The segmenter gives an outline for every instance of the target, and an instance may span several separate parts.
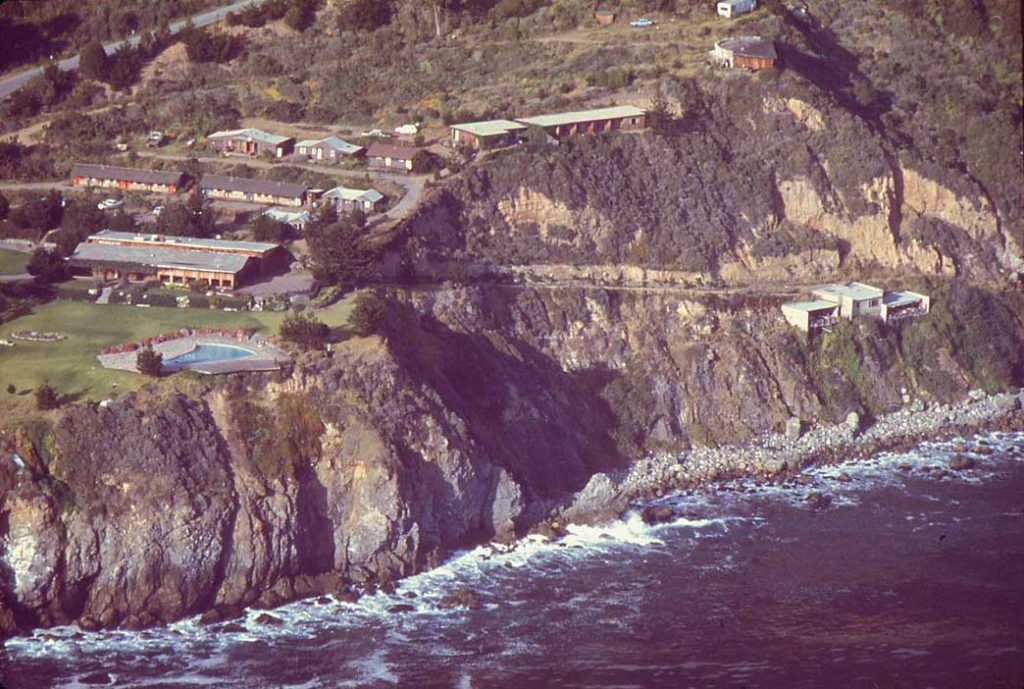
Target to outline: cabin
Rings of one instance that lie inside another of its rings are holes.
[[[296,143],[295,148],[296,154],[315,162],[339,162],[344,158],[354,158],[364,155],[366,151],[363,147],[333,136],[315,140],[302,140]]]
[[[383,209],[386,200],[384,195],[373,189],[364,190],[347,188],[339,186],[325,192],[321,197],[323,202],[331,204],[337,212],[351,212],[357,209],[368,215],[378,212]]]
[[[279,245],[271,243],[241,242],[111,231],[107,230],[91,236],[77,246],[67,262],[75,274],[87,274],[102,281],[125,280],[132,282],[161,282],[171,285],[188,286],[196,283],[211,288],[234,289],[251,276],[262,273],[282,250]]]
[[[927,315],[930,310],[930,298],[926,295],[910,291],[889,292],[860,282],[849,282],[842,284],[830,284],[813,289],[811,293],[814,299],[810,301],[789,302],[782,305],[781,310],[786,321],[806,332],[813,332],[832,325],[840,318],[852,319],[859,316],[876,316],[888,324],[907,318]]]
[[[862,315],[879,315],[884,293],[882,289],[858,282],[850,282],[843,284],[830,284],[819,287],[811,291],[812,296],[820,300],[839,305],[839,316],[849,319]]]
[[[728,18],[752,12],[757,9],[757,0],[722,0],[716,4],[717,15]]]
[[[252,156],[268,155],[275,158],[282,158],[292,153],[295,141],[293,138],[277,135],[253,128],[213,132],[207,137],[207,141],[220,153],[227,154],[236,154]]]
[[[594,18],[599,25],[606,26],[614,24],[616,18],[616,14],[615,10],[607,6],[603,5],[594,10]]]
[[[304,231],[305,227],[308,223],[311,217],[309,211],[305,210],[297,210],[286,208],[273,207],[264,211],[263,215],[273,220],[288,225],[298,232]]]
[[[781,307],[782,313],[786,321],[805,332],[813,332],[834,324],[838,318],[839,306],[832,302],[820,300],[803,301],[784,303]]]
[[[414,159],[420,149],[404,145],[384,142],[374,142],[367,151],[368,167],[374,170],[404,173],[414,172]]]
[[[214,174],[204,174],[200,180],[199,187],[208,198],[297,207],[305,205],[307,198],[307,188],[302,184],[237,177]]]
[[[715,43],[711,56],[712,63],[722,67],[746,69],[756,71],[775,68],[778,58],[774,43],[756,36],[741,36],[723,39]]]
[[[474,149],[479,150],[491,149],[518,143],[521,133],[529,129],[527,125],[515,121],[498,119],[500,120],[481,121],[456,124],[450,126],[451,141],[456,146],[467,145]]]
[[[177,171],[158,171],[112,166],[79,163],[72,166],[71,173],[73,186],[84,186],[122,189],[128,191],[143,191],[173,194],[183,187],[184,173]]]
[[[540,127],[550,136],[556,139],[580,135],[617,131],[642,131],[646,125],[646,110],[628,105],[522,118],[515,119],[521,124]]]

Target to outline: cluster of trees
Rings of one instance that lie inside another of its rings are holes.
[[[136,368],[144,376],[157,378],[161,376],[163,372],[163,355],[155,351],[150,347],[144,347],[137,352],[136,359]]]
[[[364,244],[362,231],[365,226],[365,215],[360,211],[339,215],[329,206],[324,206],[306,226],[305,234],[309,248],[313,277],[323,283],[337,285],[345,292],[355,287],[367,275],[375,254]]]
[[[323,0],[267,0],[261,4],[248,6],[239,13],[229,13],[225,20],[227,26],[240,25],[255,28],[264,26],[267,22],[283,19],[288,26],[298,31],[304,31],[313,25],[317,13],[323,5]]]
[[[45,108],[50,108],[62,102],[72,91],[76,83],[76,77],[74,72],[60,70],[55,64],[49,64],[44,68],[43,73],[33,79],[24,86],[13,93],[3,110],[5,115],[11,117],[30,117],[36,115]]]
[[[184,202],[170,202],[158,217],[156,225],[159,232],[163,234],[175,236],[187,236],[204,238],[212,236],[215,232],[215,217],[211,202],[202,193],[199,189],[194,189],[188,196]]]
[[[330,335],[330,328],[311,314],[303,312],[294,312],[286,316],[279,329],[279,334],[283,339],[309,349],[323,349]]]
[[[178,36],[185,46],[189,60],[196,63],[223,63],[235,58],[240,54],[244,46],[242,37],[198,28],[190,23],[179,32]]]
[[[289,238],[292,234],[292,229],[290,225],[261,214],[252,222],[251,227],[252,235],[254,241],[263,242],[280,242]]]

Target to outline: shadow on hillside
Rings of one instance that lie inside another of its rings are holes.
[[[466,422],[466,433],[496,465],[508,470],[529,496],[548,500],[582,489],[593,473],[623,465],[627,461],[617,448],[613,433],[618,426],[615,413],[598,394],[600,387],[591,376],[564,372],[552,359],[521,341],[509,342],[481,334],[456,332],[432,317],[416,313],[411,307],[392,303],[383,327],[396,358],[415,376],[430,386],[440,397],[446,409]]]

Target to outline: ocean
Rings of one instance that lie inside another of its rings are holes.
[[[1021,689],[1024,685],[1024,434],[996,434],[969,441],[976,467],[943,475],[958,441],[926,444],[911,452],[807,471],[807,483],[781,487],[736,480],[709,492],[671,494],[657,502],[671,505],[679,517],[667,524],[645,525],[637,511],[604,526],[572,527],[569,536],[555,543],[533,536],[511,548],[489,545],[456,555],[438,569],[402,581],[394,595],[378,593],[352,604],[321,597],[269,611],[251,611],[233,628],[187,620],[165,628],[138,632],[83,633],[71,627],[46,630],[5,643],[1,679],[7,689],[66,687],[384,688],[393,687],[471,689],[712,687]],[[440,599],[466,588],[481,601],[477,609],[441,609]],[[814,506],[806,499],[813,491],[832,498],[828,507]],[[256,622],[267,612],[281,623]]]

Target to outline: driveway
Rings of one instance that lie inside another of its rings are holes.
[[[177,33],[185,26],[190,18],[195,27],[201,27],[221,21],[229,12],[236,12],[248,6],[262,2],[264,0],[238,0],[228,5],[191,16],[171,23],[169,27],[172,34]],[[0,100],[5,98],[43,72],[43,67],[35,67],[0,80]],[[141,33],[137,33],[129,38],[111,42],[103,45],[107,54],[112,54],[120,47],[126,43],[132,46],[137,46],[141,38]],[[72,70],[77,69],[80,58],[76,55],[61,60],[56,63],[61,70]]]

